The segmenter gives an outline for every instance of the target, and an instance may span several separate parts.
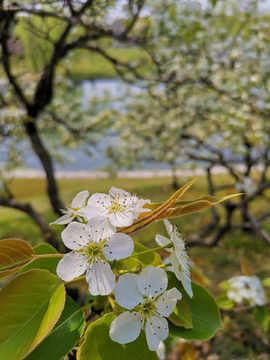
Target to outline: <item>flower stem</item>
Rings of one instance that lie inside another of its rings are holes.
[[[166,264],[157,265],[157,267],[162,268],[169,267],[167,266],[172,266],[172,264],[170,263]]]
[[[34,259],[43,258],[59,257],[62,257],[60,258],[64,257],[64,254],[41,254],[43,255],[38,255],[34,256]]]
[[[162,249],[169,248],[172,246],[169,244],[164,246],[163,246],[152,249],[149,249],[135,254],[131,255],[134,256],[138,257],[137,256],[152,252],[154,252]],[[128,257],[131,258],[131,257],[132,256]]]
[[[108,300],[110,304],[115,315],[117,316],[117,312],[115,304],[113,300],[110,296],[108,296]]]

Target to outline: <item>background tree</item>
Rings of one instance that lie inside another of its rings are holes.
[[[128,11],[122,13],[122,17],[119,21],[120,30],[114,26],[110,20],[110,11],[114,4],[113,0],[104,2],[88,0],[82,3],[75,0],[61,2],[57,1],[46,2],[36,1],[30,3],[5,1],[0,1],[1,27],[0,39],[1,49],[1,61],[2,71],[9,82],[10,86],[8,90],[1,94],[1,121],[0,126],[1,142],[9,148],[9,156],[15,166],[22,161],[22,151],[27,150],[30,146],[38,158],[46,174],[47,186],[47,191],[52,207],[57,214],[61,214],[60,210],[63,206],[58,191],[53,169],[51,143],[56,148],[63,144],[71,147],[80,139],[84,141],[95,142],[93,132],[96,126],[83,116],[77,96],[74,96],[74,84],[67,80],[68,69],[68,58],[78,49],[84,49],[92,54],[97,53],[105,59],[109,58],[106,51],[112,47],[112,41],[130,45],[134,43],[132,32],[139,18],[139,14],[143,5],[143,1],[134,2],[130,0]],[[21,204],[13,200],[11,192],[7,196],[1,197],[0,204],[4,206],[9,206],[26,212],[33,217],[42,230],[47,240],[56,247],[56,238],[42,217],[28,204]],[[18,55],[14,49],[15,39],[23,41],[26,52]],[[64,104],[71,99],[68,110],[64,110]],[[112,65],[118,65],[110,58]],[[128,69],[129,64],[125,64],[124,69]],[[89,132],[91,137],[86,138]],[[24,61],[19,61],[21,57]]]
[[[270,185],[268,176],[270,135],[269,110],[270,106],[269,89],[269,27],[268,16],[258,12],[248,12],[237,9],[229,16],[225,9],[218,11],[209,8],[203,12],[198,3],[194,5],[175,3],[169,5],[162,15],[151,17],[153,31],[145,41],[145,46],[152,57],[156,70],[152,80],[144,84],[146,91],[131,99],[127,97],[126,112],[119,113],[113,127],[119,131],[121,146],[109,149],[108,155],[121,166],[128,164],[133,167],[139,161],[152,161],[170,164],[174,175],[173,183],[177,187],[175,172],[176,166],[204,166],[208,181],[209,193],[215,195],[221,190],[237,188],[244,194],[239,202],[228,202],[224,205],[225,211],[225,219],[222,225],[222,218],[213,207],[212,212],[213,219],[201,232],[188,239],[190,245],[197,243],[215,246],[222,236],[233,228],[254,229],[265,241],[270,242],[270,237],[265,228],[260,225],[260,221],[267,219],[269,212],[264,210],[267,204],[267,198],[264,194]],[[231,176],[231,184],[216,186],[212,175],[216,165],[225,169]],[[253,214],[252,204],[261,200],[264,205],[259,213]],[[260,169],[259,173],[252,174],[254,169]],[[236,216],[241,213],[241,220]]]

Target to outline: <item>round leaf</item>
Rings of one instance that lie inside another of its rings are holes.
[[[53,328],[60,316],[64,307],[65,299],[65,291],[64,286],[60,279],[45,270],[40,270],[34,269],[18,276],[4,287],[0,293],[0,360],[21,360],[37,346],[49,333]]]
[[[144,332],[141,332],[140,336],[133,342],[126,344],[120,344],[111,340],[109,336],[110,323],[115,319],[115,314],[109,313],[92,324],[88,329],[85,336],[85,340],[82,345],[77,354],[78,360],[109,360],[113,359],[130,360],[158,360],[156,352],[150,351],[147,344]]]
[[[33,249],[26,241],[14,239],[6,239],[0,241],[0,278],[3,278],[19,270],[28,263],[32,261],[35,256],[35,253]]]
[[[193,296],[194,297],[190,298],[185,291],[181,283],[175,276],[173,272],[167,272],[169,276],[169,288],[174,286],[178,288],[185,298],[190,308],[192,319],[193,324],[193,328],[188,329],[181,326],[177,326],[170,321],[170,334],[182,338],[189,340],[207,340],[211,338],[216,332],[218,330],[222,328],[220,321],[220,316],[217,304],[213,297],[205,288],[195,283],[192,283]]]

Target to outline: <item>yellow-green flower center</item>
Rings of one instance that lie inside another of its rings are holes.
[[[120,205],[119,202],[119,198],[113,198],[111,197],[112,202],[108,209],[109,210],[109,214],[119,212],[123,213],[125,210],[124,206]]]
[[[156,314],[157,314],[157,310],[155,305],[155,301],[150,301],[152,300],[148,299],[142,304],[141,304],[135,308],[135,310],[142,313],[144,317],[147,317],[148,315],[152,316]]]

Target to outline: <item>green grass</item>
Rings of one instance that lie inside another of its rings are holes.
[[[47,18],[42,20],[36,16],[32,16],[29,18],[19,18],[17,23],[13,30],[13,37],[18,51],[13,54],[10,59],[11,63],[12,73],[16,76],[27,73],[37,74],[42,71],[51,58],[54,49],[53,45],[60,37],[64,28],[64,22],[51,18]],[[116,78],[118,75],[113,66],[112,63],[96,52],[82,49],[76,49],[70,53],[70,63],[68,67],[69,74],[74,80],[79,81],[86,79],[111,78]],[[141,60],[146,64],[139,69],[141,76],[151,71],[148,55],[137,47],[133,46],[115,47],[110,38],[104,38],[100,40],[91,42],[91,46],[97,46],[106,51],[109,56],[123,63],[131,63],[135,61]],[[0,77],[6,78],[4,70],[0,65]],[[61,61],[57,70],[62,71]],[[85,30],[81,29],[82,33]],[[43,35],[46,34],[47,38]]]

